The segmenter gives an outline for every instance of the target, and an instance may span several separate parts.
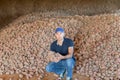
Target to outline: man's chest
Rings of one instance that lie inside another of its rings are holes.
[[[68,46],[66,45],[61,45],[63,46],[57,45],[56,46],[55,51],[59,53],[64,54],[68,53]]]

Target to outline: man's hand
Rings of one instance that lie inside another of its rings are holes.
[[[49,51],[48,53],[48,57],[49,61],[54,62],[58,62],[65,57],[61,55],[62,54],[51,52],[53,51]]]
[[[61,60],[63,56],[58,53],[55,53],[53,58],[52,56],[50,60],[53,62],[57,62],[56,63],[60,61]]]

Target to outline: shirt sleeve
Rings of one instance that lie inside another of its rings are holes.
[[[50,51],[54,51],[54,47],[53,42],[50,46]]]
[[[71,40],[69,40],[68,48],[69,47],[74,47],[74,42]]]

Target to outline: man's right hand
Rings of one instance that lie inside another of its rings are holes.
[[[54,59],[55,57],[54,62],[59,62],[62,58],[63,56],[58,53],[56,53]]]
[[[59,53],[55,53],[54,56],[50,57],[50,61],[55,62],[59,62],[61,59],[61,55]]]
[[[52,58],[52,62],[57,62],[55,63],[59,62],[59,59],[57,57],[53,57],[55,58]]]

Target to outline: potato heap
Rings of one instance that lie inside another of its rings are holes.
[[[18,74],[21,76],[18,78],[22,79],[21,75],[22,76],[26,76],[28,80],[32,77],[35,76],[39,76],[38,80],[42,80],[42,79],[45,75],[46,74],[45,67],[49,62],[49,57],[55,56],[53,55],[49,56],[51,52],[49,51],[50,45],[55,39],[54,34],[56,27],[60,26],[64,28],[65,29],[66,37],[70,38],[74,41],[75,45],[74,50],[76,61],[75,73],[78,73],[91,77],[91,80],[104,80],[102,79],[109,80],[119,79],[120,73],[120,59],[120,18],[119,16],[114,14],[110,14],[91,16],[77,16],[57,17],[50,16],[48,17],[43,17],[44,15],[40,16],[37,14],[31,15],[33,14],[25,16],[19,18],[10,24],[0,31],[0,73],[1,75],[6,74]]]

